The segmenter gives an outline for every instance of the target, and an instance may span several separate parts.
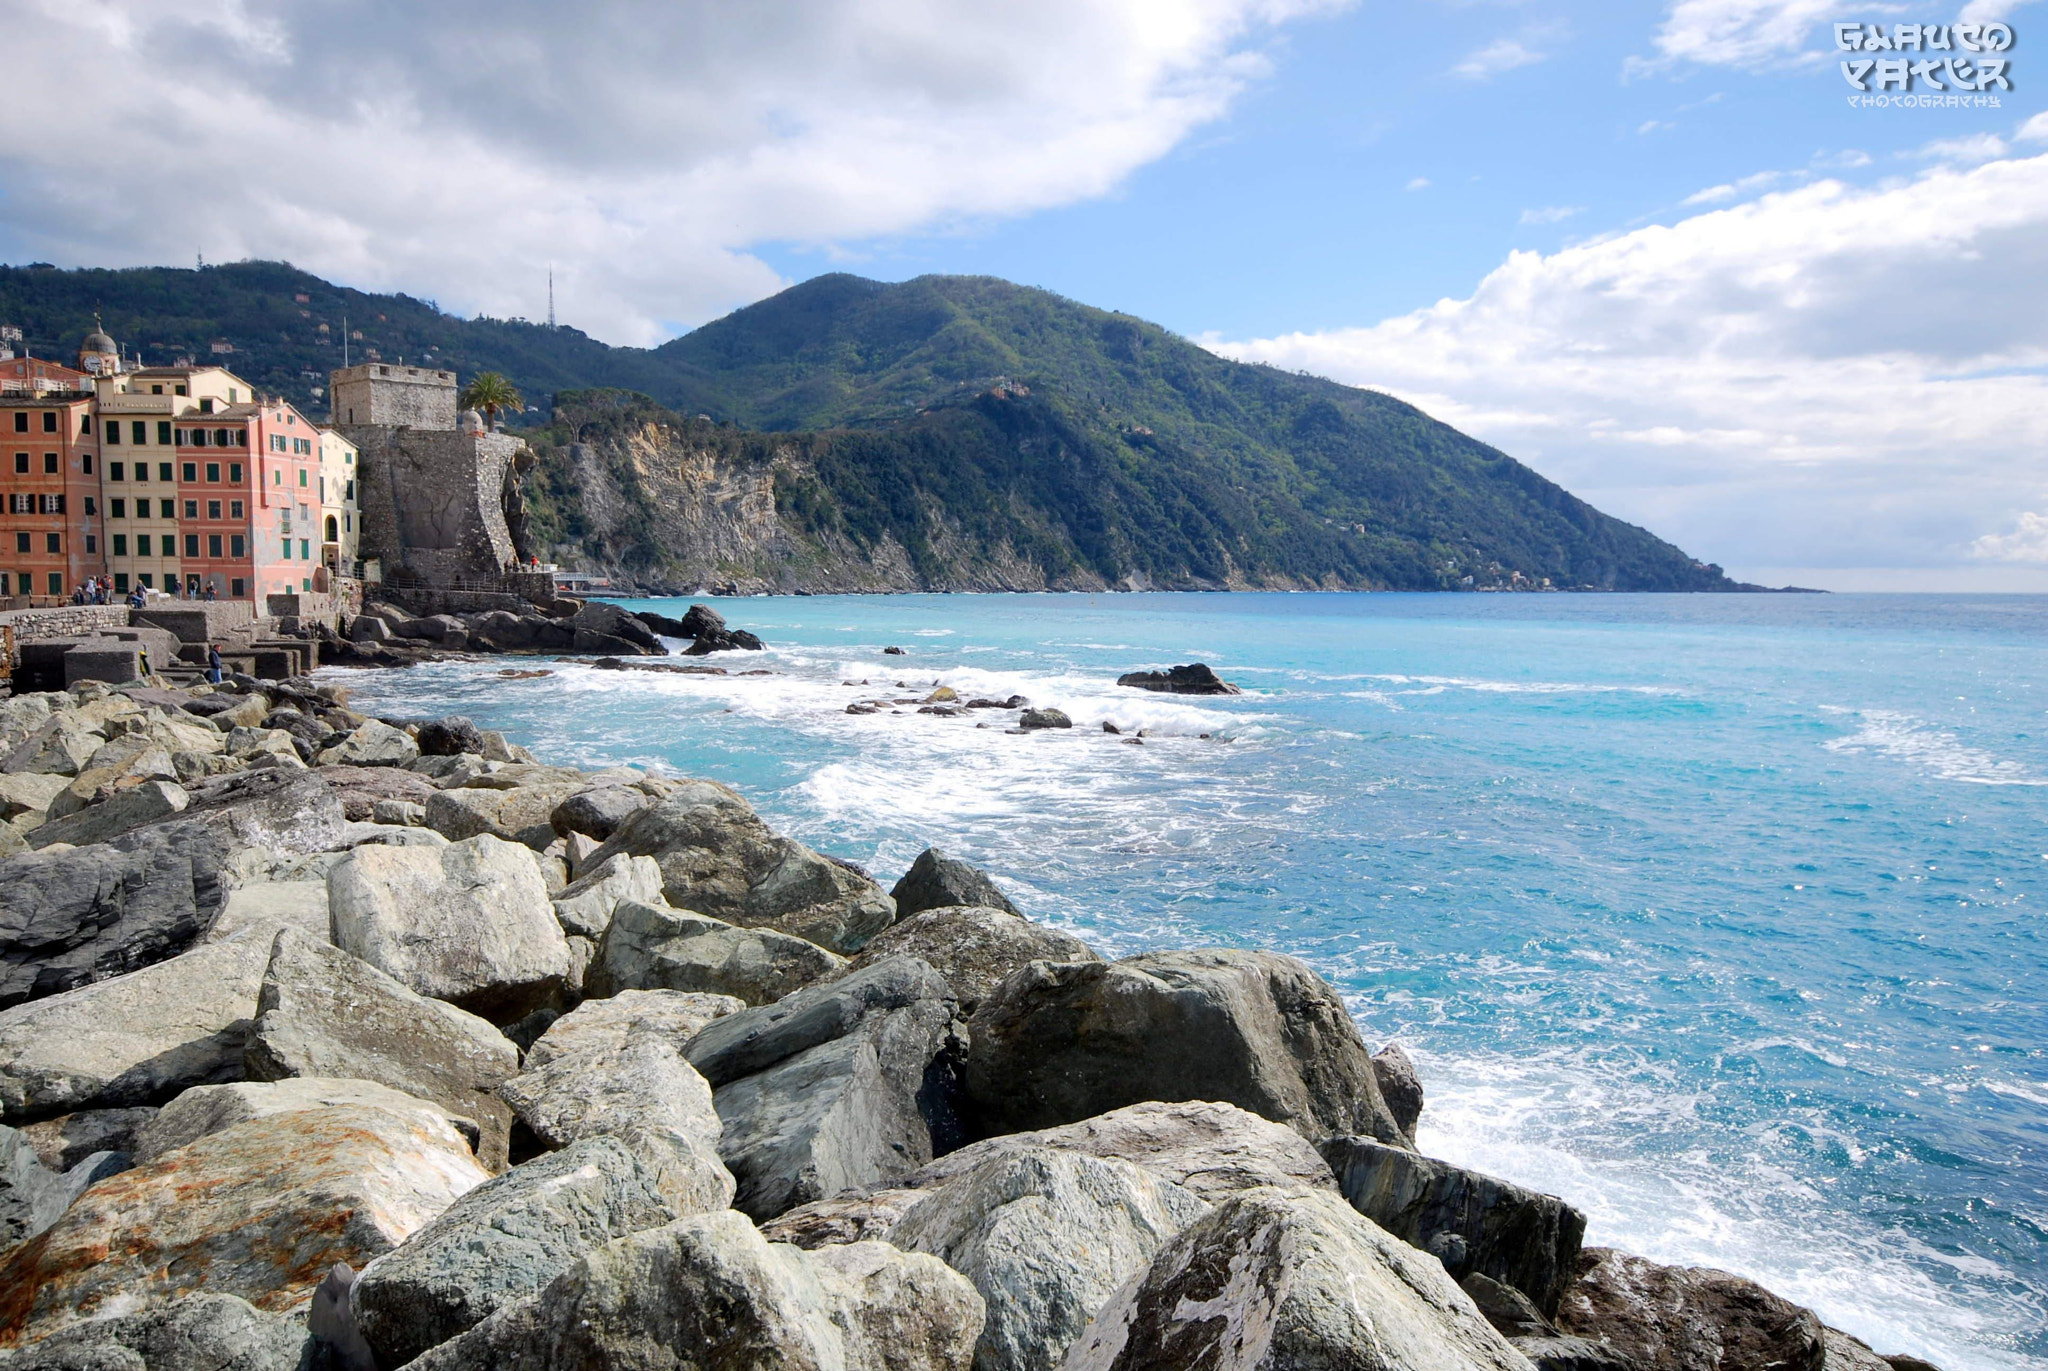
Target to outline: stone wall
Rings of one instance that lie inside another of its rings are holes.
[[[0,612],[0,623],[14,627],[17,643],[59,637],[81,637],[108,630],[129,627],[131,611],[124,605],[74,606],[40,609],[28,609]]]
[[[248,639],[257,629],[254,607],[246,601],[184,602],[155,602],[133,612],[132,622],[168,630],[186,644]],[[122,625],[131,622],[124,608]]]
[[[431,430],[455,430],[457,421],[455,372],[451,371],[371,362],[329,373],[334,419],[337,426],[403,426]]]
[[[381,560],[387,577],[401,567],[431,582],[447,583],[460,577],[497,576],[516,554],[502,508],[514,455],[524,446],[522,440],[508,435],[345,424],[340,431],[359,447],[360,556]]]
[[[512,593],[387,585],[375,592],[374,600],[395,605],[415,615],[485,613],[500,610],[522,615],[535,613],[537,602],[527,597]]]

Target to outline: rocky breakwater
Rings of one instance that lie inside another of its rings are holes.
[[[1568,1202],[1419,1153],[1424,1086],[1399,1046],[1372,1051],[1332,988],[1301,961],[1265,952],[1193,948],[1106,961],[1079,939],[1026,918],[989,874],[929,850],[892,887],[772,830],[733,790],[710,781],[550,766],[458,717],[410,726],[358,716],[332,687],[294,681],[191,693],[93,688],[0,701],[0,1181],[0,1367],[250,1371],[630,1367],[931,1371],[1255,1370],[1908,1371],[1742,1278],[1584,1246],[1585,1218]]]
[[[630,611],[610,602],[561,598],[522,613],[498,608],[484,612],[416,614],[393,602],[372,602],[346,626],[346,633],[320,628],[319,653],[322,665],[403,666],[455,656],[487,654],[535,654],[587,656],[614,659],[669,655],[663,637],[691,640],[683,655],[703,656],[722,651],[763,650],[763,640],[747,630],[730,628],[715,610],[694,603],[681,619],[649,611]]]

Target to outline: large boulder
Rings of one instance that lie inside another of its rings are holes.
[[[1636,1371],[1720,1371],[1724,1368],[1768,1367],[1775,1371],[1823,1371],[1826,1361],[1825,1331],[1813,1312],[1782,1299],[1745,1278],[1716,1269],[1666,1266],[1613,1249],[1587,1248],[1579,1255],[1576,1277],[1561,1300],[1556,1319],[1560,1331],[1606,1345]]]
[[[1117,679],[1119,687],[1135,688],[1154,692],[1190,695],[1237,695],[1242,693],[1240,688],[1223,680],[1206,663],[1174,665],[1163,671],[1155,670],[1126,673]]]
[[[579,833],[602,842],[610,837],[625,820],[654,802],[654,795],[635,786],[623,785],[606,785],[579,790],[560,802],[552,812],[550,818],[554,831],[561,836]]]
[[[539,867],[529,850],[485,834],[437,848],[364,845],[336,864],[327,878],[334,942],[421,993],[506,1024],[560,1000],[570,968],[569,951]]]
[[[18,855],[0,864],[0,1007],[45,997],[152,965],[192,947],[219,913],[228,896],[220,872],[227,848],[211,831],[147,830],[111,844],[68,851]]]
[[[106,740],[104,733],[73,711],[50,717],[18,744],[0,764],[0,769],[8,772],[76,776]]]
[[[993,908],[1015,915],[1020,913],[986,873],[961,860],[948,857],[937,848],[929,848],[922,853],[890,892],[895,901],[899,920],[929,910],[955,906],[975,906]]]
[[[983,998],[1008,976],[1032,961],[1067,962],[1097,962],[1101,958],[1080,939],[995,907],[945,906],[924,910],[899,921],[870,940],[853,960],[854,970],[895,955],[918,956],[943,974],[959,998],[963,1014],[972,1014]]]
[[[617,905],[624,899],[657,906],[664,904],[662,876],[658,864],[651,858],[617,855],[598,863],[587,863],[574,881],[554,896],[555,913],[566,933],[601,941],[611,922]]]
[[[672,905],[741,926],[766,927],[805,938],[842,955],[854,952],[895,918],[894,904],[875,882],[852,866],[834,861],[772,831],[734,790],[709,781],[690,781],[625,820],[591,859],[596,862],[617,854],[654,857],[661,866],[667,900]]]
[[[398,801],[425,806],[438,791],[426,777],[400,767],[321,766],[316,774],[333,789],[342,804],[346,817],[353,822],[370,821],[379,802]]]
[[[574,649],[579,652],[615,653],[621,655],[666,655],[667,651],[656,634],[632,614],[611,603],[594,600],[585,602],[568,622],[575,635]]]
[[[407,732],[372,718],[362,723],[338,742],[321,750],[317,758],[322,765],[339,765],[359,767],[388,766],[406,766],[420,755],[417,745]]]
[[[348,841],[348,823],[342,803],[331,787],[312,773],[301,770],[266,769],[226,775],[189,787],[191,802],[182,814],[137,832],[207,832],[216,836],[230,851],[259,846],[289,853],[316,853],[342,846]],[[134,841],[134,835],[115,841],[118,847]]]
[[[303,1371],[311,1354],[303,1322],[260,1310],[234,1295],[200,1293],[135,1313],[116,1314],[66,1326],[3,1361],[9,1371],[129,1371]]]
[[[1238,1191],[1256,1187],[1297,1187],[1333,1192],[1338,1188],[1327,1162],[1297,1132],[1231,1105],[1211,1102],[1149,1103],[1126,1107],[1069,1125],[987,1139],[950,1152],[917,1171],[902,1184],[917,1188],[946,1183],[1002,1151],[1021,1146],[1046,1147],[1139,1164],[1179,1184],[1210,1204]]]
[[[14,1345],[104,1312],[127,1312],[199,1292],[237,1295],[263,1310],[283,1311],[304,1300],[335,1261],[357,1264],[388,1251],[485,1178],[463,1139],[444,1123],[418,1110],[401,1115],[366,1107],[340,1107],[265,1116],[196,1140],[154,1162],[105,1179],[84,1192],[53,1227],[0,1262],[0,1289],[12,1292],[0,1305],[0,1346]]]
[[[703,915],[622,899],[617,904],[586,978],[585,993],[599,998],[628,989],[660,989],[728,994],[754,1005],[768,1004],[808,984],[835,975],[846,966],[845,960],[806,939],[764,928],[738,927]]]
[[[1148,953],[1113,963],[1033,963],[1008,978],[984,1000],[973,1016],[966,1080],[970,1132],[983,1137],[1071,1123],[1148,1099],[1225,1101],[1294,1128],[1313,1143],[1340,1132],[1405,1142],[1377,1086],[1366,1047],[1336,992],[1305,963],[1278,954],[1229,950]]]
[[[629,1367],[663,1371],[967,1371],[984,1316],[982,1301],[968,1282],[935,1259],[870,1242],[813,1253],[767,1243],[744,1217],[729,1210],[622,1237],[582,1257],[535,1296],[501,1309],[468,1332],[423,1354],[410,1371],[564,1371],[568,1368]]]
[[[544,1147],[560,1148],[587,1137],[616,1133],[636,1124],[664,1128],[687,1135],[708,1151],[715,1151],[722,1129],[709,1084],[683,1056],[677,1043],[655,1033],[632,1035],[616,1046],[598,1046],[553,1057],[546,1064],[506,1080],[497,1090]]]
[[[963,1047],[954,1000],[941,977],[915,958],[895,958],[834,983],[798,992],[775,1004],[720,1018],[693,1038],[685,1053],[715,1089],[715,1106],[724,1126],[719,1150],[738,1183],[736,1206],[759,1220],[846,1189],[888,1185],[957,1143],[957,1071]]]
[[[1141,1277],[1129,1283],[1102,1307],[1062,1363],[1064,1371],[1303,1371],[1313,1367],[1351,1371],[1530,1371],[1529,1363],[1494,1330],[1434,1260],[1392,1238],[1330,1194],[1255,1188],[1232,1196],[1163,1245]]]
[[[459,756],[465,754],[482,754],[485,746],[482,733],[470,718],[460,715],[452,715],[420,724],[416,733],[416,744],[422,756]]]
[[[154,1118],[158,1110],[150,1105],[130,1108],[81,1110],[23,1125],[20,1131],[28,1139],[45,1168],[54,1171],[67,1171],[92,1154],[105,1152],[134,1153],[139,1132]]]
[[[61,843],[78,846],[105,842],[144,825],[180,813],[190,801],[187,791],[173,781],[152,779],[115,788],[102,799],[67,816],[42,824],[29,834],[30,847],[42,848]]]
[[[162,1103],[192,1085],[239,1079],[269,955],[268,935],[253,931],[190,951],[129,974],[0,1011],[0,1118],[15,1122],[89,1109],[125,1108]]]
[[[976,1366],[984,1371],[1052,1371],[1094,1314],[1124,1283],[1144,1269],[1164,1242],[1207,1212],[1209,1206],[1171,1182],[1136,1165],[1043,1148],[1013,1147],[993,1156],[911,1208],[891,1230],[887,1240],[899,1249],[936,1256],[971,1280],[987,1305],[987,1317],[977,1349]]]
[[[1413,1142],[1424,1103],[1424,1089],[1418,1072],[1405,1050],[1397,1043],[1390,1043],[1373,1056],[1372,1063],[1376,1080],[1398,1127],[1409,1140]]]
[[[744,1001],[729,995],[663,990],[625,990],[610,998],[590,1000],[552,1022],[528,1050],[523,1064],[530,1071],[544,1067],[557,1058],[620,1049],[636,1037],[651,1036],[683,1045],[713,1021],[745,1008]]]
[[[253,1119],[283,1113],[347,1106],[374,1108],[401,1115],[418,1112],[453,1128],[474,1150],[479,1128],[473,1119],[451,1113],[446,1108],[368,1080],[304,1077],[268,1082],[238,1082],[189,1088],[161,1109],[137,1130],[131,1156],[136,1164],[147,1164],[193,1141]]]
[[[621,1236],[663,1226],[679,1217],[632,1149],[613,1137],[595,1137],[525,1163],[473,1189],[396,1249],[374,1260],[358,1276],[350,1297],[357,1328],[385,1367],[397,1367],[469,1329],[500,1308],[533,1294],[565,1271],[578,1257]]]
[[[256,1004],[257,1019],[244,1056],[248,1079],[272,1081],[295,1077],[329,1077],[367,1079],[441,1106],[454,1115],[474,1119],[479,1127],[478,1157],[492,1173],[505,1168],[513,1111],[496,1096],[496,1086],[517,1073],[517,1048],[486,1021],[440,1001],[419,996],[388,975],[341,950],[288,929],[277,934]]]
[[[1555,1316],[1564,1287],[1571,1281],[1586,1226],[1586,1216],[1563,1201],[1452,1164],[1363,1138],[1340,1136],[1327,1140],[1321,1149],[1346,1199],[1360,1212],[1397,1237],[1438,1257],[1454,1281],[1476,1272],[1520,1290],[1547,1316]]]
[[[427,825],[453,840],[487,834],[537,850],[546,849],[558,837],[551,818],[557,807],[583,781],[578,779],[510,788],[475,786],[437,790],[425,801]]]
[[[95,1154],[80,1160],[67,1174],[44,1167],[30,1138],[17,1129],[0,1126],[0,1254],[44,1231],[57,1221],[80,1192],[99,1179],[127,1168],[129,1160],[112,1153]]]

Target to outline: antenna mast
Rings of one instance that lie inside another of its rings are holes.
[[[548,269],[548,326],[552,331],[556,326],[556,319],[552,265],[550,262]]]
[[[349,367],[349,343],[348,316],[344,312],[343,319],[343,328],[342,333],[344,345],[344,368]]]

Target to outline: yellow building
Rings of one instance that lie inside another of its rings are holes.
[[[358,452],[354,444],[331,428],[323,428],[318,439],[320,460],[319,497],[321,506],[320,561],[331,575],[356,576],[360,535],[357,488],[358,472]]]
[[[220,367],[155,367],[101,375],[96,379],[108,571],[123,593],[131,586],[162,590],[181,584],[179,482],[175,430],[179,419],[248,403],[253,397],[251,386]]]

